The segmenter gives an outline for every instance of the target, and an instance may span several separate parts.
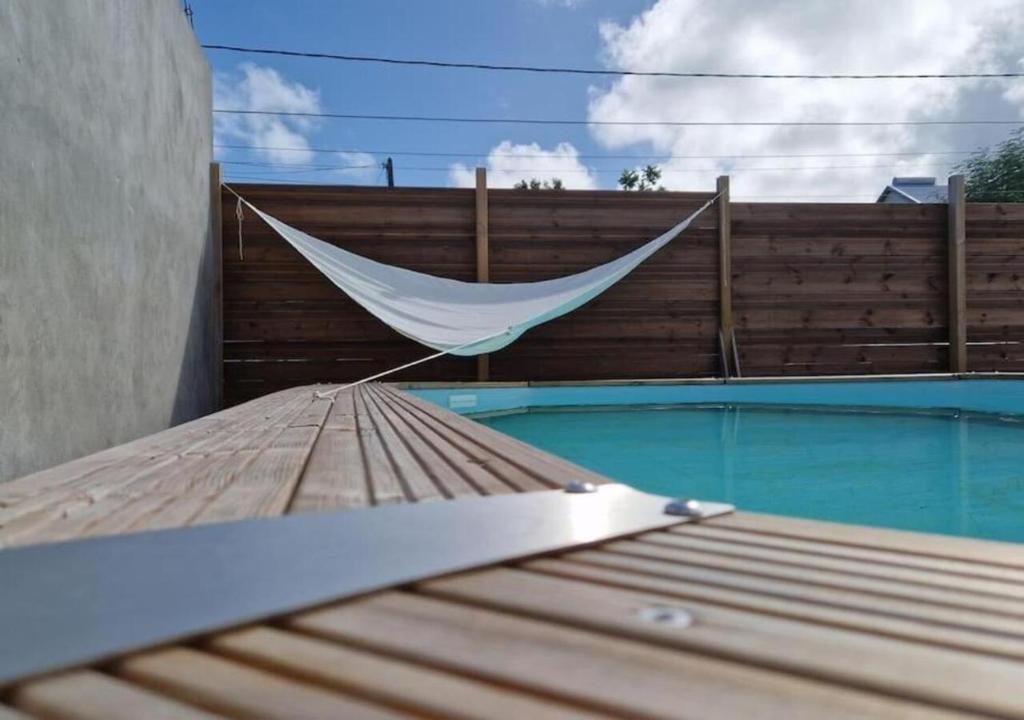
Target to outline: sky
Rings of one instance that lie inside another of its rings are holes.
[[[587,125],[554,126],[321,119],[215,114],[215,152],[229,180],[382,185],[382,161],[391,156],[398,186],[473,186],[473,168],[486,165],[490,187],[508,187],[520,180],[560,178],[568,188],[614,188],[621,170],[652,162],[664,169],[663,186],[673,190],[710,190],[719,174],[731,175],[733,199],[772,200],[872,201],[894,175],[948,176],[968,152],[1003,140],[1014,125],[789,127],[689,127],[597,125],[593,122],[652,121],[817,121],[1024,120],[1024,79],[974,80],[775,80],[576,76],[365,64],[206,50],[214,73],[214,108],[304,112],[587,120]],[[481,63],[643,70],[787,73],[919,73],[1024,71],[1024,0],[558,0],[293,0],[191,0],[196,34],[202,43],[316,52]]]

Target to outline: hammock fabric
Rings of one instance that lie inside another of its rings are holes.
[[[531,328],[570,312],[596,297],[681,233],[712,203],[714,199],[660,236],[620,258],[580,273],[546,281],[502,284],[474,283],[442,278],[377,262],[331,245],[284,223],[246,202],[248,206],[337,286],[373,315],[400,333],[422,344],[448,354],[470,356],[496,351],[510,344]]]

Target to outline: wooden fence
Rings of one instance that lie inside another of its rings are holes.
[[[446,357],[412,369],[394,379],[439,380],[577,380],[711,376],[737,372],[730,343],[735,336],[735,358],[744,376],[973,371],[1024,371],[1024,205],[971,204],[933,205],[729,203],[712,208],[681,236],[619,284],[578,311],[528,332],[521,340],[486,360]],[[563,276],[618,257],[667,229],[715,193],[487,190],[482,182],[477,190],[248,185],[234,186],[255,206],[313,235],[379,261],[466,281],[519,282]],[[250,211],[243,214],[241,246],[233,194],[222,192],[224,379],[227,405],[295,384],[350,381],[426,355],[430,351],[398,335],[346,297]],[[950,307],[966,329],[965,360],[950,352],[951,334],[956,348],[958,323],[950,324]]]

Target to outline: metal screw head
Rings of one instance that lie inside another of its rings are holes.
[[[682,608],[664,605],[651,605],[640,609],[636,614],[644,621],[675,628],[686,628],[692,626],[694,619],[692,614]]]
[[[597,486],[592,483],[575,480],[565,484],[565,492],[568,493],[578,494],[583,493],[593,493],[597,491]]]
[[[703,513],[703,509],[699,501],[691,499],[680,499],[669,502],[665,507],[664,512],[668,515],[688,517],[700,517]]]

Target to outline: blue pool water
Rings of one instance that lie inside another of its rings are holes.
[[[564,406],[566,388],[515,388],[503,396],[498,388],[471,401],[465,390],[420,392],[436,402],[470,413],[484,404],[488,410],[531,407],[531,411],[477,418],[479,422],[612,478],[652,493],[726,501],[746,510],[903,529],[1020,542],[1024,539],[1024,383],[1017,381],[937,381],[933,383],[843,383],[763,386],[747,390],[737,386],[672,386],[660,392],[647,388],[575,388],[571,407]],[[659,396],[672,398],[669,405],[629,405],[629,400],[651,403]],[[866,398],[873,407],[839,405],[855,398]],[[836,388],[840,385],[860,385],[857,389]],[[891,407],[875,407],[879,398]]]

